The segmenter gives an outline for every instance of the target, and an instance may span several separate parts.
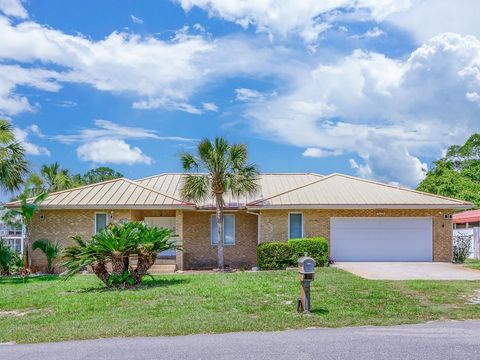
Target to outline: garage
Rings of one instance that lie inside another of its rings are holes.
[[[417,218],[385,218],[331,218],[331,235],[330,239],[331,255],[335,261],[422,261],[432,261],[432,219],[427,217]]]

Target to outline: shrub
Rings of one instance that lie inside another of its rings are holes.
[[[306,254],[315,260],[317,266],[321,267],[330,265],[329,264],[328,247],[328,243],[326,239],[322,237],[317,237],[313,238],[291,239],[287,242],[291,248],[291,261],[292,265],[297,265],[298,259]]]
[[[329,266],[328,243],[326,239],[322,237],[317,237],[315,238],[292,239],[287,242],[272,242],[259,244],[257,248],[257,261],[260,268],[265,270],[282,269],[291,266],[298,266],[298,259],[306,254],[315,260],[317,266]]]
[[[47,239],[40,239],[33,242],[32,247],[33,252],[38,249],[44,253],[46,257],[47,261],[47,270],[46,268],[48,274],[54,274],[54,263],[60,253],[61,249],[59,242],[52,242]]]
[[[257,248],[257,252],[258,266],[262,269],[266,270],[283,269],[291,265],[291,248],[289,244],[284,242],[269,242],[259,244]]]
[[[458,234],[453,237],[453,263],[464,263],[465,259],[469,256],[471,247],[472,235]]]
[[[72,238],[76,244],[68,247],[63,251],[64,264],[67,270],[64,274],[68,278],[89,265],[97,277],[108,287],[122,288],[135,286],[141,284],[142,277],[146,275],[148,270],[155,262],[158,252],[176,248],[174,242],[170,240],[171,230],[164,228],[150,227],[144,223],[133,222],[124,224],[112,224],[95,235],[88,241],[84,241],[79,235]],[[137,263],[135,267],[131,266],[128,258],[132,255],[137,257]],[[111,272],[108,268],[107,264],[111,264]]]
[[[9,275],[17,273],[21,271],[24,265],[23,261],[19,255],[15,252],[0,239],[0,275]]]

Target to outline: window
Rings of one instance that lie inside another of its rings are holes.
[[[107,227],[107,214],[105,213],[96,213],[95,216],[95,233],[97,233]]]
[[[303,238],[303,214],[301,213],[290,213],[289,216],[289,239]]]
[[[224,242],[223,240],[224,245],[235,245],[235,216],[231,214],[225,214],[224,217]],[[211,244],[216,246],[217,242],[217,226],[216,219],[215,215],[212,215],[211,220]]]

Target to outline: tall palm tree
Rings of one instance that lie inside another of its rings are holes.
[[[50,165],[43,165],[40,170],[40,174],[44,181],[45,185],[45,191],[50,192],[60,191],[67,189],[70,185],[71,180],[68,169],[62,169],[59,163],[56,162]]]
[[[181,194],[184,200],[198,202],[210,198],[215,199],[216,209],[217,237],[218,269],[224,270],[224,253],[223,249],[224,233],[223,221],[224,215],[224,193],[229,192],[237,196],[254,193],[258,187],[258,173],[255,165],[248,162],[248,155],[246,145],[242,144],[229,144],[223,137],[216,137],[213,142],[208,139],[202,140],[197,147],[197,154],[184,153],[180,156],[183,168],[188,173],[182,183]]]
[[[10,122],[6,120],[0,120],[0,188],[9,192],[18,190],[23,183],[24,179],[28,172],[28,163],[25,157],[25,150],[21,143],[16,140],[14,135],[12,126]]]

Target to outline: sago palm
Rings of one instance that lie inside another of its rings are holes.
[[[210,198],[214,199],[216,206],[217,240],[218,268],[224,270],[224,251],[223,247],[224,237],[224,228],[223,224],[224,214],[224,193],[229,192],[238,197],[256,192],[258,185],[258,173],[255,165],[248,162],[248,153],[245,144],[229,144],[223,137],[216,137],[213,142],[208,139],[202,140],[197,147],[197,154],[184,153],[180,156],[184,171],[188,173],[185,177],[182,185],[181,194],[184,200],[198,202]]]
[[[44,253],[46,257],[47,261],[47,273],[52,274],[54,271],[53,261],[59,256],[61,248],[59,242],[52,242],[47,239],[40,239],[33,242],[32,247],[33,252],[38,249]]]
[[[16,140],[13,131],[11,123],[6,120],[0,120],[0,186],[2,190],[13,191],[18,190],[23,183],[24,179],[28,172],[28,163],[25,157],[25,150],[21,143]]]

